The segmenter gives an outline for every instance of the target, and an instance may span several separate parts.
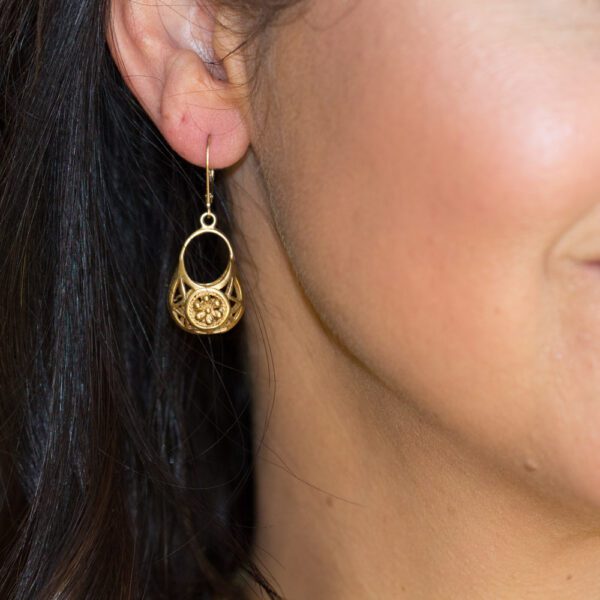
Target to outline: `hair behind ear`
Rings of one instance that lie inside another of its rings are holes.
[[[125,84],[104,43],[105,2],[92,0],[6,0],[0,19],[1,102],[0,211],[0,311],[9,316],[0,323],[0,524],[0,597],[12,600],[39,598],[241,598],[240,578],[247,572],[270,588],[250,559],[254,518],[250,400],[239,351],[244,328],[209,342],[178,331],[169,318],[165,304],[168,281],[182,239],[197,222],[197,193],[202,187],[202,171],[172,150]]]

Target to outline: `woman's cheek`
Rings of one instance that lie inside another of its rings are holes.
[[[342,107],[334,117],[331,137],[336,145],[312,164],[323,173],[319,190],[307,195],[316,216],[313,243],[308,247],[306,260],[314,262],[314,280],[325,280],[329,261],[313,261],[315,255],[330,257],[340,276],[328,301],[325,287],[322,299],[339,318],[346,315],[344,325],[359,347],[364,333],[355,311],[363,302],[345,302],[345,298],[359,299],[362,292],[353,278],[342,275],[353,272],[371,295],[370,301],[378,320],[368,328],[375,338],[379,325],[397,346],[417,314],[430,304],[429,315],[439,314],[438,330],[466,321],[463,315],[445,315],[456,296],[456,309],[469,315],[467,324],[475,323],[487,306],[504,307],[515,318],[535,318],[536,305],[515,307],[529,288],[529,298],[538,301],[547,253],[556,239],[590,204],[599,192],[591,167],[598,150],[598,139],[589,140],[585,124],[598,117],[600,103],[584,102],[576,90],[591,71],[566,60],[563,53],[544,55],[537,39],[510,38],[510,31],[497,31],[489,24],[462,26],[460,19],[436,20],[436,12],[426,18],[427,29],[410,23],[409,13],[404,12],[402,33],[389,38],[385,52],[380,49],[385,40],[379,39],[377,69],[367,55],[352,64],[345,73],[355,84],[336,87],[330,75],[336,70],[323,68],[330,76],[317,84],[331,94],[331,105]],[[352,102],[342,100],[350,87]]]
[[[452,428],[506,460],[523,463],[538,455],[542,473],[550,479],[558,472],[580,474],[571,484],[582,490],[592,479],[583,464],[595,466],[599,448],[594,424],[600,422],[600,411],[589,400],[600,391],[600,371],[591,372],[589,353],[600,349],[585,342],[585,331],[599,326],[591,313],[599,307],[597,292],[575,301],[569,293],[572,273],[565,272],[554,249],[600,201],[600,62],[591,59],[578,32],[572,31],[572,46],[564,31],[554,46],[551,28],[511,38],[510,29],[495,31],[490,23],[466,31],[455,18],[418,34],[408,55],[396,54],[397,63],[382,78],[396,94],[379,94],[380,102],[375,111],[373,98],[353,107],[363,112],[353,120],[370,123],[355,146],[379,151],[372,192],[376,209],[366,212],[368,225],[353,233],[376,232],[377,244],[366,233],[360,240],[370,254],[359,262],[365,289],[385,290],[384,299],[376,311],[378,325],[366,324],[352,336],[356,353],[397,389],[411,390],[413,399]],[[600,481],[595,481],[590,492],[600,498]],[[339,231],[352,231],[350,220]],[[600,49],[600,26],[594,46]]]
[[[487,5],[471,0],[458,0],[444,7],[433,1],[386,3],[386,11],[369,11],[365,3],[357,3],[355,11],[320,35],[317,29],[289,41],[287,56],[294,56],[294,44],[312,48],[302,61],[303,78],[281,70],[280,105],[290,112],[280,132],[283,151],[271,164],[288,195],[279,208],[280,225],[309,298],[340,340],[376,375],[405,398],[499,460],[520,465],[561,446],[564,475],[576,461],[594,464],[582,446],[569,443],[577,435],[587,440],[600,416],[581,400],[600,390],[600,380],[581,376],[588,348],[576,342],[586,319],[562,319],[559,315],[579,310],[562,291],[569,286],[553,249],[600,198],[600,60],[600,10],[595,31],[588,25],[584,33],[559,15],[537,14],[543,3],[506,2]],[[560,463],[540,459],[540,472],[549,477]],[[563,413],[564,389],[570,390],[571,413]],[[372,23],[373,37],[364,23],[385,14],[386,23]]]

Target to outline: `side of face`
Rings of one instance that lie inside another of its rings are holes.
[[[276,218],[312,303],[342,341],[373,374],[472,447],[518,474],[534,466],[530,475],[539,489],[600,507],[600,270],[576,260],[584,253],[600,255],[600,5],[568,0],[508,0],[503,2],[378,0],[351,3],[330,0],[313,4],[305,17],[281,29],[272,42],[272,73],[266,89],[276,97],[264,126],[263,157],[281,193],[274,196]]]

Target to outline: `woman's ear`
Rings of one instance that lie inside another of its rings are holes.
[[[111,0],[107,31],[107,42],[112,55],[128,86],[145,109],[172,148],[184,158],[194,164],[205,166],[206,137],[211,134],[210,155],[210,167],[224,168],[238,161],[245,153],[249,145],[247,86],[244,61],[237,53],[230,54],[243,41],[225,25],[232,23],[223,12],[210,12],[202,0]]]

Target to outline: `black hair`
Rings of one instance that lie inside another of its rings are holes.
[[[61,599],[186,599],[241,598],[239,583],[248,576],[259,582],[271,599],[279,597],[251,558],[255,513],[250,392],[242,355],[243,321],[226,334],[196,337],[180,330],[169,317],[166,303],[168,286],[182,242],[199,224],[203,170],[185,161],[169,147],[126,86],[111,57],[106,42],[107,0],[3,0],[0,11],[0,312],[0,597],[4,600]],[[214,198],[220,207],[219,226],[226,233],[231,226],[225,194],[217,173]],[[212,254],[203,249],[194,278],[206,281],[219,265]]]

